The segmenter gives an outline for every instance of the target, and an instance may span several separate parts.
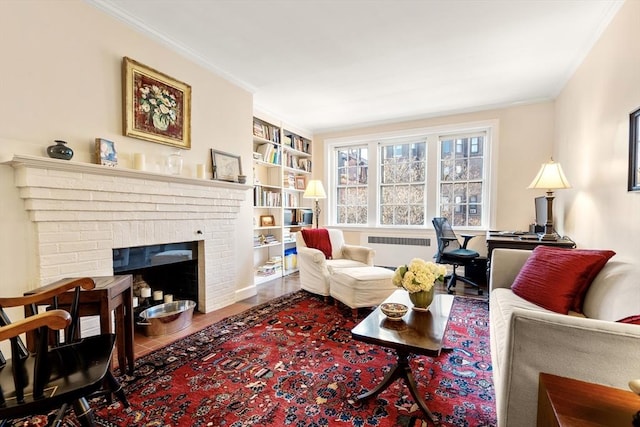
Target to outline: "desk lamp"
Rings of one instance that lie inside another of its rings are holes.
[[[314,210],[315,218],[315,223],[317,229],[319,219],[320,209],[318,199],[326,199],[326,194],[322,182],[319,180],[310,180],[307,186],[303,195],[303,198],[311,199],[315,199],[315,212]]]
[[[540,236],[540,240],[551,240],[555,241],[558,237],[554,230],[553,219],[553,208],[552,208],[554,196],[553,189],[572,188],[564,174],[560,164],[554,162],[552,158],[549,163],[543,163],[538,173],[529,186],[528,189],[546,189],[547,212],[547,216],[544,233]]]

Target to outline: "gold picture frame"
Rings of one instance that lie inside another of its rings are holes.
[[[123,135],[185,149],[191,149],[191,86],[125,56],[123,62]]]
[[[275,219],[274,215],[261,215],[260,218],[260,226],[263,227],[274,227],[275,225]]]

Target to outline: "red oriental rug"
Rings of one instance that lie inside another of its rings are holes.
[[[354,403],[353,397],[379,383],[397,359],[392,350],[351,340],[350,330],[355,326],[349,310],[335,307],[304,291],[299,291],[233,316],[137,360],[134,376],[120,376],[132,407],[124,409],[118,402],[108,406],[101,400],[92,401],[100,426],[174,426],[239,427],[259,425],[306,427],[313,426],[422,426],[431,425],[414,403],[403,381],[397,381],[376,397],[362,403]],[[454,349],[437,357],[415,356],[410,360],[418,386],[427,404],[444,426],[496,426],[496,420],[489,345],[488,303],[478,299],[455,297],[444,345]],[[67,417],[65,425],[76,425],[74,417]]]

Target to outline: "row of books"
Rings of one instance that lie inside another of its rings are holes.
[[[259,235],[254,235],[253,240],[253,246],[256,247],[264,245],[273,244],[279,243],[278,239],[272,234],[266,234],[268,235],[261,234]]]
[[[276,143],[280,143],[280,132],[279,128],[259,121],[254,120],[253,125],[253,132],[254,136],[261,138],[267,139]]]
[[[297,135],[293,134],[285,134],[283,140],[283,144],[296,150],[310,154],[311,146],[310,141],[303,138]]]
[[[273,144],[260,144],[255,150],[262,155],[262,160],[265,162],[275,164],[280,164],[280,155],[281,157],[280,150]]]
[[[282,271],[282,256],[274,256],[269,259],[266,263],[258,267],[256,274],[260,276],[266,276],[276,274]]]
[[[308,158],[300,158],[298,164],[299,162],[299,168],[307,172],[312,172],[312,161]]]
[[[308,158],[301,158],[298,156],[289,154],[286,151],[282,153],[283,165],[290,168],[303,170],[311,173],[311,160]]]
[[[264,162],[275,164],[282,164],[286,167],[302,170],[307,172],[311,172],[312,163],[309,157],[300,157],[278,149],[276,145],[272,144],[262,144],[256,147],[256,152],[260,153]]]
[[[278,207],[282,206],[282,197],[281,193],[269,190],[261,186],[254,186],[254,206],[259,206]]]
[[[294,174],[290,172],[283,175],[283,188],[295,188],[295,182],[296,178]]]
[[[298,198],[297,194],[286,193],[283,195],[284,201],[283,199],[285,208],[286,207],[290,207],[294,208],[298,207]]]

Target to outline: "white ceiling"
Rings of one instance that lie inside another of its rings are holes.
[[[555,98],[622,4],[621,0],[150,0],[85,0],[121,19],[252,92],[256,108],[274,115],[288,123],[315,133],[363,125],[485,109]]]

